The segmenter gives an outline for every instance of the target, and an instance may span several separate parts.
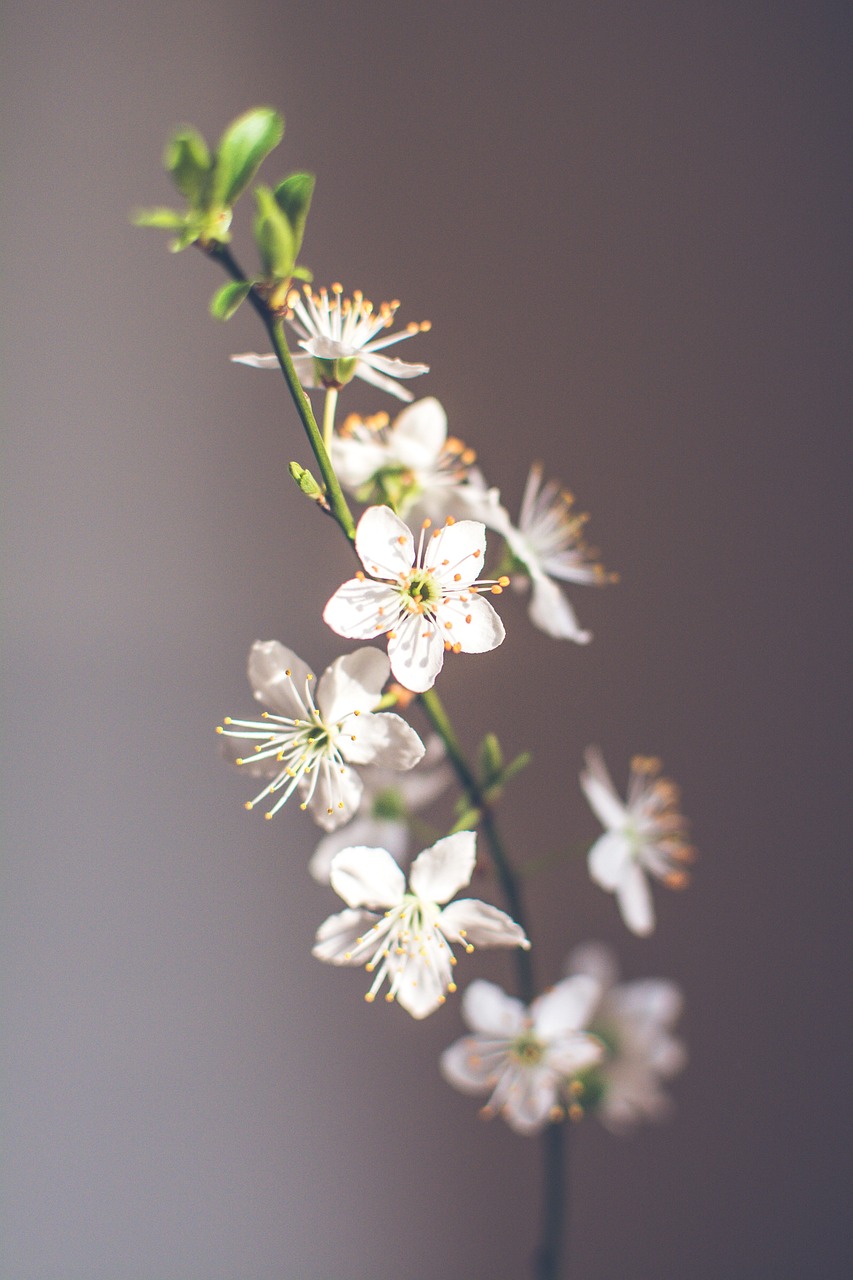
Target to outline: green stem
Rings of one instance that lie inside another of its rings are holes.
[[[443,741],[449,759],[460,783],[467,795],[472,808],[479,811],[480,823],[489,846],[496,873],[510,914],[526,933],[523,902],[519,884],[505,849],[490,806],[468,764],[454,729],[438,695],[433,687],[420,695],[422,705],[433,727]],[[532,964],[529,952],[518,948],[515,955],[519,992],[524,1004],[530,1004],[535,994]]]
[[[335,412],[338,396],[338,388],[331,387],[326,390],[323,419],[323,443],[328,455],[331,451],[331,445],[334,427]]]
[[[355,538],[355,523],[338,481],[308,398],[298,378],[284,335],[282,321],[253,287],[248,295],[248,299],[265,327],[323,478],[329,510],[351,543]],[[226,246],[214,243],[205,251],[216,260],[235,281],[244,282],[248,279]]]

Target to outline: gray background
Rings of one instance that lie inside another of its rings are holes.
[[[659,753],[681,784],[703,857],[689,894],[658,894],[658,933],[632,940],[581,867],[541,878],[531,893],[540,980],[553,981],[567,947],[586,936],[615,940],[628,975],[671,974],[687,991],[691,1065],[679,1084],[676,1122],[622,1143],[589,1121],[573,1134],[574,1268],[576,1280],[836,1277],[844,1274],[849,1067],[842,940],[850,911],[849,838],[843,827],[844,523],[849,497],[842,456],[849,433],[849,7],[839,3],[382,3],[30,3],[6,13],[5,166],[7,849],[4,867],[4,1280],[374,1280],[522,1276],[535,1229],[539,1153],[442,1084],[435,1060],[462,1025],[452,1003],[424,1025],[361,999],[363,976],[318,965],[308,953],[314,930],[337,901],[304,873],[316,829],[296,810],[267,823],[241,809],[246,787],[217,760],[214,723],[250,709],[243,664],[252,639],[280,637],[320,669],[342,649],[318,618],[325,599],[351,568],[345,546],[293,491],[285,465],[308,454],[277,378],[228,365],[228,352],[264,344],[248,311],[223,329],[205,316],[217,273],[195,250],[170,259],[163,236],[129,227],[128,210],[171,198],[158,156],[170,128],[189,119],[213,139],[231,117],[257,101],[281,106],[289,128],[268,177],[305,165],[320,175],[305,255],[319,278],[403,300],[402,320],[431,318],[434,330],[402,353],[433,366],[416,388],[444,400],[454,432],[478,448],[484,469],[515,507],[532,456],[575,488],[619,588],[572,595],[596,642],[584,650],[531,633],[520,601],[506,599],[507,644],[489,657],[454,660],[440,686],[471,744],[487,726],[537,758],[503,815],[512,845],[527,857],[596,833],[574,781],[584,746],[601,742],[621,782],[633,751]],[[467,976],[510,977],[503,956],[471,960]],[[395,407],[353,389],[349,407]]]

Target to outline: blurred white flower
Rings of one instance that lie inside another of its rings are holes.
[[[468,520],[449,522],[427,535],[423,527],[416,551],[411,530],[386,506],[368,507],[358,523],[355,546],[365,570],[343,584],[327,603],[323,616],[327,624],[340,635],[354,639],[373,639],[384,633],[388,638],[388,653],[394,677],[408,689],[419,693],[431,688],[443,664],[445,651],[481,653],[500,645],[505,634],[500,618],[479,592],[484,588],[498,594],[509,579],[487,582],[475,578],[482,565],[486,542],[483,523]]]
[[[381,847],[388,850],[398,863],[402,863],[408,853],[410,828],[409,816],[427,806],[445,790],[452,780],[453,772],[447,761],[444,746],[437,734],[427,737],[423,759],[413,769],[403,774],[378,766],[368,766],[359,771],[364,788],[358,811],[352,822],[321,838],[309,863],[309,873],[320,883],[329,883],[331,861],[336,854],[345,848],[355,846]]]
[[[385,999],[398,1001],[414,1018],[424,1018],[445,1002],[445,992],[457,990],[452,976],[456,960],[450,944],[460,943],[468,953],[478,947],[530,947],[524,931],[504,911],[475,899],[449,900],[471,880],[476,856],[476,834],[466,831],[443,838],[417,856],[411,867],[408,892],[404,874],[389,853],[383,848],[356,847],[343,850],[331,862],[330,883],[349,908],[327,919],[317,932],[313,955],[336,965],[363,965],[375,977],[365,999],[371,1003],[385,980],[389,984]]]
[[[588,1023],[588,1029],[600,1038],[607,1050],[602,1060],[582,1075],[583,1092],[577,1098],[585,1111],[594,1112],[612,1132],[622,1133],[644,1120],[661,1120],[673,1106],[661,1084],[683,1070],[687,1057],[684,1045],[671,1031],[681,1012],[683,1001],[679,987],[671,981],[647,979],[618,984],[618,970],[612,950],[601,944],[587,944],[572,951],[566,967],[569,974],[590,976],[599,984],[600,996]]]
[[[653,931],[656,922],[647,872],[675,889],[684,888],[690,879],[684,865],[694,861],[695,851],[688,839],[688,823],[679,811],[679,791],[672,782],[660,776],[660,760],[638,756],[633,758],[626,802],[620,800],[600,752],[592,747],[586,753],[586,767],[580,775],[580,782],[591,807],[606,830],[589,851],[588,862],[591,877],[603,889],[616,894],[623,920],[631,932],[645,936]]]
[[[586,644],[591,638],[591,633],[581,629],[573,608],[557,581],[599,585],[616,580],[616,575],[607,573],[595,558],[597,553],[585,545],[581,532],[588,516],[573,511],[574,497],[553,480],[542,485],[542,467],[534,463],[527,479],[517,527],[513,525],[505,509],[500,508],[484,518],[488,526],[495,529],[504,537],[521,572],[512,574],[513,586],[522,586],[529,582],[531,590],[529,616],[534,625],[551,636]]]
[[[502,1114],[509,1126],[525,1136],[541,1131],[548,1123],[561,1120],[571,1108],[571,1079],[600,1061],[604,1046],[585,1029],[600,994],[598,983],[588,976],[567,977],[527,1007],[519,1000],[506,995],[497,985],[477,979],[467,987],[462,1000],[462,1014],[474,1034],[462,1038],[445,1050],[439,1062],[446,1080],[465,1093],[491,1095],[482,1111],[487,1115]]]
[[[428,372],[429,366],[404,362],[378,353],[386,347],[430,329],[429,322],[411,323],[404,330],[381,337],[377,336],[392,325],[399,302],[382,303],[377,310],[357,289],[352,298],[344,297],[341,284],[332,284],[331,294],[324,288],[315,294],[308,284],[304,286],[304,299],[295,288],[288,294],[286,318],[298,336],[303,355],[294,355],[293,364],[303,386],[337,388],[358,377],[404,401],[413,400],[412,393],[398,385],[396,379],[408,379]],[[258,368],[279,368],[275,354],[244,353],[230,357],[233,361]]]
[[[297,789],[302,799],[301,809],[309,809],[317,823],[329,832],[350,819],[357,810],[363,785],[354,765],[379,764],[397,770],[411,769],[424,755],[424,746],[416,732],[401,717],[389,712],[374,713],[390,671],[387,655],[368,647],[336,659],[318,681],[316,703],[312,691],[313,673],[301,659],[277,641],[255,642],[249,655],[248,677],[256,699],[267,707],[260,721],[227,719],[216,731],[230,739],[254,744],[249,757],[235,757],[235,763],[255,775],[271,779],[245,808],[251,809],[265,797],[281,793],[265,817],[271,817]]]

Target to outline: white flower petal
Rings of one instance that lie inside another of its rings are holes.
[[[442,904],[446,902],[470,882],[476,859],[476,837],[473,831],[462,831],[439,840],[431,847],[421,852],[414,861],[410,870],[409,881],[412,891],[421,899]]]
[[[631,850],[627,840],[617,831],[608,831],[598,838],[591,848],[588,855],[588,869],[593,880],[603,889],[612,892],[618,888],[627,866],[631,860]]]
[[[641,867],[631,859],[626,866],[616,891],[621,914],[626,925],[631,931],[640,936],[646,936],[653,932],[655,925],[654,911],[651,892],[646,876]]]
[[[395,821],[356,816],[350,824],[324,836],[318,843],[309,863],[309,872],[318,883],[329,884],[331,862],[336,854],[349,847],[364,846],[385,848],[399,862],[405,856],[408,839],[408,832],[405,823]]]
[[[314,677],[312,671],[294,652],[277,641],[256,641],[251,648],[248,661],[248,678],[256,699],[275,713],[290,718],[297,719],[305,716],[306,708],[304,702],[306,682]]]
[[[377,919],[375,915],[363,910],[346,910],[329,917],[317,930],[312,954],[317,958],[327,962],[339,965],[359,965],[364,962],[368,949],[365,945],[359,944],[358,939],[369,933]]]
[[[372,368],[364,359],[360,359],[356,366],[355,375],[372,385],[390,394],[401,401],[410,402],[414,399],[413,393],[400,385],[392,378],[388,377]]]
[[[511,1039],[520,1033],[525,1023],[526,1013],[524,1004],[516,998],[508,995],[494,983],[477,978],[467,986],[462,999],[462,1015],[472,1031],[488,1036]]]
[[[439,401],[433,397],[427,397],[417,401],[400,413],[393,425],[393,451],[395,459],[402,465],[416,469],[434,466],[447,437],[447,420],[445,412]]]
[[[230,356],[231,361],[252,367],[262,369],[271,369],[280,367],[277,357],[274,353],[265,354],[261,355],[254,352],[248,352],[240,354],[234,354]]]
[[[627,810],[617,793],[600,751],[591,747],[585,753],[586,766],[580,776],[580,782],[589,803],[602,825],[609,829],[620,829],[625,826],[628,815]]]
[[[336,434],[332,438],[330,455],[332,463],[339,481],[344,487],[357,488],[366,482],[385,465],[387,458],[387,450],[375,440],[368,440]]]
[[[422,364],[404,361],[395,357],[380,356],[368,346],[364,348],[360,355],[359,365],[367,366],[373,371],[395,378],[411,379],[429,372],[429,366]],[[360,370],[360,376],[365,377],[364,372]]]
[[[448,621],[452,623],[451,639],[459,644],[464,653],[481,653],[491,651],[502,643],[505,637],[505,628],[499,616],[489,602],[478,594],[472,594],[466,602],[454,599],[443,602],[438,616],[442,624]]]
[[[315,766],[310,774],[306,773],[299,782],[298,790],[317,824],[327,831],[332,831],[351,820],[358,808],[362,793],[363,785],[356,771],[323,757]]]
[[[550,1065],[563,1076],[570,1076],[602,1062],[605,1052],[603,1044],[592,1035],[581,1031],[564,1036],[554,1044],[549,1053],[548,1060]]]
[[[434,531],[425,548],[423,560],[425,566],[434,570],[437,579],[444,585],[463,589],[478,577],[482,569],[486,544],[485,529],[481,522],[472,520],[459,520]]]
[[[432,687],[444,661],[444,643],[437,626],[420,615],[410,614],[398,621],[393,635],[388,641],[388,653],[394,678],[406,688],[414,692],[423,692]]]
[[[549,1040],[569,1031],[577,1031],[586,1028],[600,996],[601,989],[595,979],[580,974],[564,979],[548,992],[537,998],[530,1007],[535,1033],[542,1039]]]
[[[402,901],[405,890],[405,877],[399,866],[385,849],[361,846],[344,849],[333,858],[330,869],[330,883],[335,892],[351,907],[367,907],[379,909],[392,908]]]
[[[413,536],[407,525],[387,506],[368,507],[359,520],[356,532],[355,547],[366,571],[374,576],[393,579],[408,572],[413,565],[415,554]]]
[[[336,659],[325,671],[319,682],[317,692],[317,705],[323,719],[328,724],[340,721],[355,711],[372,712],[381,697],[382,689],[390,673],[390,664],[386,654],[376,648],[362,648]]]
[[[418,955],[405,957],[400,968],[394,975],[393,985],[398,1003],[414,1018],[421,1019],[435,1011],[444,1001],[444,995],[452,976],[449,960],[445,949],[444,957],[433,950],[432,963],[425,964]]]
[[[531,574],[532,593],[528,612],[531,622],[539,629],[554,638],[571,640],[582,645],[592,640],[592,633],[581,629],[572,606],[558,585],[542,574]]]
[[[683,994],[675,982],[659,979],[646,979],[623,984],[613,996],[618,999],[616,1005],[620,1014],[638,1023],[656,1028],[666,1028],[672,1026],[680,1015],[683,1007]]]
[[[383,583],[353,578],[341,585],[326,604],[322,617],[330,628],[338,634],[351,639],[374,639],[394,625],[399,607],[399,597],[391,587]]]
[[[487,1093],[494,1087],[495,1077],[491,1065],[493,1061],[493,1056],[484,1056],[483,1050],[484,1044],[478,1036],[468,1036],[457,1040],[442,1053],[439,1060],[440,1070],[448,1082],[462,1092],[474,1095]]]
[[[500,909],[476,899],[459,899],[446,906],[439,917],[439,926],[449,941],[462,941],[473,946],[496,947],[507,947],[520,946],[524,949],[529,949],[531,945],[521,927]]]
[[[425,749],[420,737],[412,727],[398,715],[388,712],[376,714],[366,713],[348,720],[339,744],[344,759],[357,764],[376,763],[386,768],[400,770],[412,769],[423,757]]]
[[[572,950],[566,962],[566,975],[585,974],[595,979],[603,992],[607,992],[618,980],[619,970],[614,951],[604,943],[591,942],[579,945]]]
[[[502,1113],[509,1126],[523,1136],[530,1136],[541,1131],[549,1123],[551,1111],[557,1101],[557,1082],[552,1072],[546,1068],[540,1067],[519,1070],[513,1087],[508,1090],[502,1106]]]

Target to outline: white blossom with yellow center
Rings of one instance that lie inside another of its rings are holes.
[[[324,619],[337,634],[354,639],[368,639],[387,634],[391,669],[397,681],[408,689],[419,693],[431,688],[442,666],[445,652],[483,653],[497,647],[505,637],[504,627],[494,608],[479,594],[483,589],[499,594],[510,579],[477,580],[485,550],[485,527],[480,521],[460,520],[431,530],[428,520],[421,530],[417,550],[411,530],[386,506],[377,506],[366,509],[357,526],[355,546],[365,570],[343,584],[325,606]]]
[[[377,308],[357,289],[351,298],[343,296],[342,286],[336,283],[315,293],[307,284],[302,296],[295,288],[288,295],[285,317],[297,334],[303,354],[293,355],[297,375],[304,386],[337,389],[356,376],[406,402],[414,398],[411,392],[399,386],[396,380],[413,378],[429,371],[429,366],[407,362],[380,354],[384,349],[430,328],[430,322],[412,322],[403,330],[379,336],[392,326],[399,302],[384,302]],[[279,368],[275,354],[244,353],[230,357],[233,361],[258,368]]]
[[[416,732],[401,717],[389,712],[374,713],[390,671],[387,656],[374,648],[362,648],[331,663],[318,682],[315,701],[313,692],[314,674],[300,658],[277,641],[258,642],[251,648],[247,674],[256,699],[270,708],[259,721],[226,719],[217,731],[227,739],[248,743],[253,749],[249,755],[235,757],[235,763],[250,773],[270,779],[257,796],[245,805],[249,810],[267,797],[274,801],[265,816],[269,818],[298,790],[302,809],[308,809],[320,826],[329,832],[352,818],[358,808],[363,784],[354,765],[379,764],[395,770],[410,770],[424,755],[424,746]]]
[[[446,1079],[459,1090],[474,1095],[490,1094],[482,1113],[489,1117],[500,1113],[514,1130],[528,1136],[573,1112],[571,1078],[597,1063],[603,1055],[603,1044],[584,1029],[599,995],[599,985],[591,978],[581,975],[565,979],[527,1007],[518,999],[508,996],[494,983],[478,980],[465,989],[461,1011],[473,1034],[457,1041],[443,1053],[439,1064]]]
[[[606,829],[589,851],[588,864],[591,877],[600,887],[616,895],[624,922],[631,931],[642,936],[650,934],[655,926],[654,906],[646,874],[653,875],[672,889],[685,888],[689,879],[685,866],[695,859],[695,850],[689,842],[687,820],[679,813],[679,792],[674,783],[660,776],[661,763],[653,758],[636,756],[632,761],[626,802],[619,797],[600,752],[592,747],[586,753],[586,767],[580,775],[580,782],[591,808]]]
[[[447,837],[420,853],[412,864],[407,888],[405,875],[385,848],[354,847],[341,851],[331,860],[330,883],[349,908],[327,919],[317,932],[313,955],[335,965],[364,966],[374,979],[365,999],[371,1003],[387,981],[386,1001],[396,1000],[416,1019],[429,1015],[446,1000],[445,992],[457,990],[453,978],[456,961],[451,944],[460,944],[467,953],[478,947],[530,947],[524,931],[508,915],[493,905],[474,899],[449,900],[472,879],[476,856],[476,833],[467,830]]]

